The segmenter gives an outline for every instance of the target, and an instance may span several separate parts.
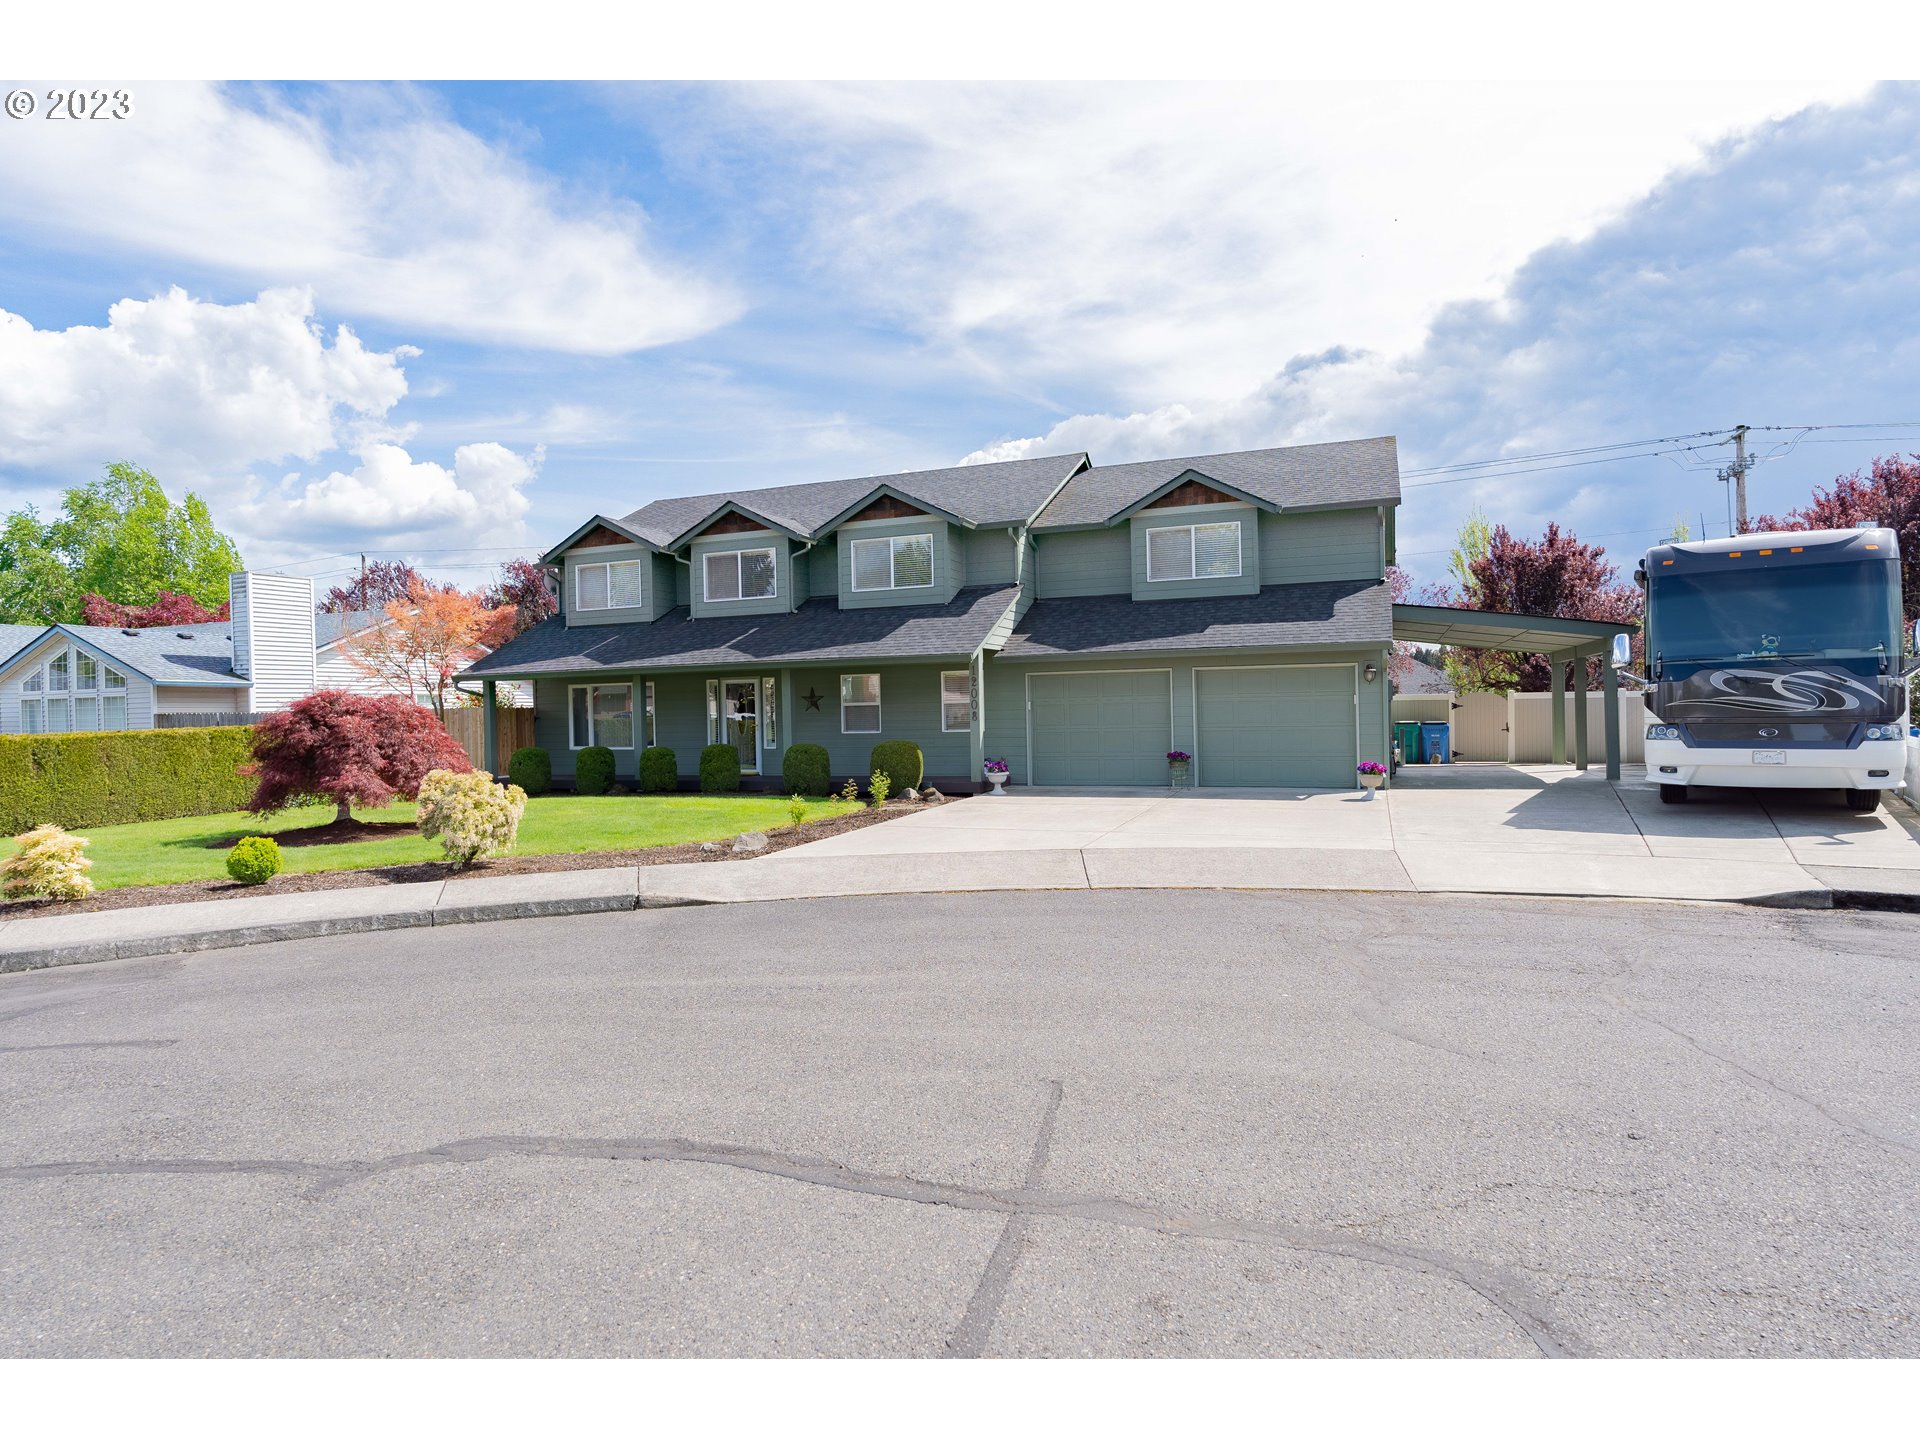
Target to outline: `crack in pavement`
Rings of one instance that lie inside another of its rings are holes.
[[[1668,1034],[1703,1056],[1725,1066],[1758,1089],[1806,1108],[1837,1129],[1867,1139],[1912,1159],[1920,1159],[1920,1145],[1905,1136],[1884,1131],[1869,1123],[1841,1113],[1807,1095],[1752,1068],[1731,1056],[1715,1050],[1693,1036],[1616,996],[1613,1003],[1640,1021]]]
[[[0,1054],[46,1051],[105,1049],[123,1048],[142,1049],[156,1049],[170,1047],[180,1042],[176,1039],[84,1041],[14,1045],[0,1045]]]
[[[1363,989],[1362,998],[1352,1011],[1353,1018],[1372,1029],[1405,1042],[1478,1063],[1487,1063],[1486,1057],[1457,1049],[1403,1027],[1397,1019],[1386,981],[1382,980],[1370,966],[1345,954],[1335,956],[1338,962],[1360,979]]]
[[[1015,1265],[1026,1244],[1034,1218],[1026,1213],[1010,1215],[963,1316],[946,1343],[946,1354],[953,1358],[976,1358],[983,1354],[1009,1285]],[[1048,1082],[1049,1093],[1024,1179],[1023,1190],[1029,1192],[1037,1189],[1049,1156],[1053,1130],[1063,1097],[1063,1083],[1057,1080]]]
[[[1119,1197],[1045,1191],[1028,1184],[1017,1190],[999,1190],[857,1170],[821,1157],[794,1156],[755,1147],[671,1138],[574,1139],[562,1137],[494,1136],[465,1139],[367,1162],[326,1163],[278,1160],[173,1159],[63,1162],[0,1166],[0,1180],[26,1181],[72,1177],[152,1175],[281,1175],[315,1180],[314,1196],[388,1173],[427,1166],[476,1163],[500,1157],[547,1158],[715,1165],[870,1197],[1015,1217],[1061,1218],[1179,1237],[1279,1248],[1448,1280],[1467,1288],[1507,1316],[1544,1357],[1560,1358],[1575,1352],[1543,1319],[1541,1301],[1527,1280],[1491,1265],[1442,1251],[1365,1239],[1339,1230],[1164,1211]],[[1046,1146],[1037,1143],[1029,1171],[1046,1164]],[[1049,1142],[1054,1105],[1050,1103],[1043,1136]]]
[[[1519,1189],[1545,1191],[1607,1199],[1629,1199],[1670,1189],[1670,1182],[1664,1182],[1622,1189],[1576,1186],[1544,1181],[1506,1180],[1478,1186],[1457,1199],[1352,1221],[1338,1222],[1334,1228],[1360,1230],[1420,1216],[1433,1216],[1464,1208],[1496,1194]]]

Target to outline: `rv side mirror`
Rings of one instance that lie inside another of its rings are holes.
[[[1631,662],[1631,638],[1625,634],[1616,634],[1612,639],[1611,662],[1615,668],[1623,668]],[[1916,621],[1916,636],[1920,638],[1920,621]]]
[[[1914,623],[1912,638],[1911,652],[1920,656],[1920,618],[1917,618]]]

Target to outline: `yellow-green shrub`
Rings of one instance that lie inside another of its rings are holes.
[[[419,789],[417,814],[422,835],[439,838],[447,857],[461,868],[474,861],[504,854],[513,847],[528,796],[518,785],[501,786],[483,772],[458,773],[436,769],[425,776]]]
[[[0,887],[8,899],[48,898],[77,900],[92,893],[93,885],[86,873],[93,863],[83,853],[90,840],[67,833],[57,825],[41,825],[17,837],[18,849],[0,867]]]
[[[230,877],[243,884],[252,885],[263,884],[282,871],[283,863],[277,842],[268,836],[248,836],[238,841],[228,854],[226,868]]]

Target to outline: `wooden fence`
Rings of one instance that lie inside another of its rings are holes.
[[[1450,721],[1450,746],[1454,760],[1517,763],[1547,763],[1551,760],[1552,698],[1549,694],[1516,692],[1394,696],[1391,713],[1394,721]],[[1622,689],[1619,693],[1621,760],[1630,764],[1644,763],[1645,698],[1639,693]],[[1604,757],[1604,695],[1599,691],[1584,692],[1589,718],[1589,751],[1595,764]],[[1565,694],[1567,743],[1571,750],[1574,732],[1574,693]]]
[[[515,749],[535,745],[535,713],[528,707],[496,707],[497,760],[501,774]],[[447,731],[466,752],[471,763],[477,768],[483,765],[483,724],[485,712],[480,706],[448,709],[444,721]]]
[[[162,712],[154,714],[154,729],[228,726],[250,726],[263,719],[268,712],[211,711],[207,712]]]

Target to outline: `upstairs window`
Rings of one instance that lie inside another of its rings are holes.
[[[57,693],[66,693],[69,688],[69,654],[63,651],[51,659],[46,668],[48,690]],[[61,729],[67,728],[62,724]]]
[[[907,588],[925,588],[933,585],[933,538],[930,533],[903,536],[853,540],[851,550],[852,587],[856,592]]]
[[[125,691],[127,687],[127,681],[125,675],[110,666],[104,666],[105,688],[108,692],[118,692]]]
[[[777,593],[775,552],[771,547],[734,551],[710,552],[703,559],[704,597],[709,602],[776,598]]]
[[[638,607],[642,602],[641,560],[575,564],[575,611],[582,611]]]
[[[99,688],[98,667],[92,656],[76,650],[74,653],[75,673],[74,689],[81,691],[94,691]]]
[[[1168,581],[1238,577],[1242,574],[1241,527],[1238,521],[1182,526],[1163,526],[1146,530],[1147,578],[1151,581]]]

